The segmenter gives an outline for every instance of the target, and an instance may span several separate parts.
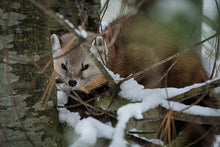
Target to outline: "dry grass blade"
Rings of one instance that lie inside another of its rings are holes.
[[[42,105],[43,103],[45,107],[49,99],[49,97],[51,93],[53,86],[55,82],[55,78],[56,74],[54,70],[51,76],[48,84],[47,85],[46,90],[45,90],[40,102]]]
[[[50,82],[51,81],[50,85],[46,99],[44,103],[44,108],[49,100],[51,94],[52,88],[53,90],[53,86],[55,83],[55,77],[56,75],[54,71],[51,76]]]
[[[159,136],[160,134],[159,139],[164,140],[165,144],[167,144],[168,142],[169,146],[172,146],[172,141],[176,136],[175,124],[173,118],[173,111],[171,108],[166,114],[160,125],[157,135],[158,138],[158,134]]]
[[[89,16],[87,15],[86,14],[85,18],[80,27],[83,29],[85,29],[85,26]]]
[[[44,73],[45,71],[49,66],[52,62],[54,60],[49,60],[44,67],[40,72],[40,74]]]

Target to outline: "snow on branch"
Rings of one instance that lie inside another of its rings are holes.
[[[212,80],[205,82],[207,83],[196,84],[183,88],[166,88],[148,89],[144,89],[144,87],[143,86],[138,84],[134,79],[131,79],[121,84],[121,88],[120,95],[134,102],[139,101],[138,103],[130,103],[119,108],[117,112],[118,114],[118,122],[115,129],[113,137],[113,140],[111,144],[112,147],[117,145],[121,146],[125,146],[124,139],[124,130],[129,119],[133,117],[137,119],[143,119],[143,113],[147,111],[160,105],[168,109],[172,108],[175,111],[185,110],[182,112],[195,115],[210,116],[220,116],[220,109],[215,109],[198,106],[192,106],[188,108],[190,109],[186,109],[188,106],[180,103],[178,102],[173,102],[166,100],[170,97],[173,97],[187,92],[194,88],[198,88],[210,83],[214,83],[214,85],[219,87],[219,83],[220,79]],[[169,96],[168,98],[166,92],[166,90]],[[216,80],[218,84],[216,85]]]
[[[174,96],[168,99],[168,100],[173,101],[183,101],[187,99],[193,97],[191,96],[196,96],[200,94],[204,93],[204,91],[208,91],[218,87],[220,86],[220,79],[213,79],[215,80],[210,80],[205,83],[201,84],[194,84],[195,86],[196,87],[188,86],[192,88],[186,92],[183,93],[176,96]]]
[[[173,118],[176,120],[179,120],[187,122],[190,122],[198,124],[204,124],[215,125],[219,125],[220,123],[220,117],[212,116],[202,116],[202,117],[198,115],[187,114],[182,112],[175,112],[174,110],[173,114]],[[217,112],[220,113],[220,111]],[[210,111],[211,113],[211,110]]]

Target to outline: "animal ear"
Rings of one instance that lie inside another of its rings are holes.
[[[54,34],[52,34],[51,37],[52,50],[55,51],[57,51],[61,49],[61,46],[60,41],[58,35]]]
[[[51,36],[51,40],[53,55],[53,57],[56,57],[59,53],[61,51],[61,47],[60,40],[58,36],[59,35],[53,34]]]
[[[90,50],[97,58],[98,59],[105,65],[107,61],[107,57],[108,51],[105,40],[104,39],[102,36],[98,36],[93,40],[92,45],[90,49]]]
[[[97,36],[95,39],[95,45],[98,46],[104,46],[104,41],[102,36]]]
[[[62,49],[61,48],[60,40],[58,36],[59,35],[53,34],[51,36],[52,52],[53,58],[54,58],[58,57],[61,52]],[[55,59],[53,60],[54,66],[54,68],[57,70],[55,71],[60,71],[58,69],[60,68],[59,63],[57,59]]]
[[[105,45],[106,45],[104,40],[102,36],[96,36],[94,40],[92,42],[92,47],[90,49],[91,52],[95,54],[98,53],[102,54],[104,49],[105,49]]]

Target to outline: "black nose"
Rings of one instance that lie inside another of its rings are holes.
[[[72,87],[76,86],[77,84],[78,83],[74,80],[69,80],[68,84]]]

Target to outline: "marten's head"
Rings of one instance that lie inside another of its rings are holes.
[[[70,33],[69,33],[59,37],[55,34],[54,33],[51,37],[52,48],[53,50],[54,66],[55,70],[61,79],[74,90],[80,90],[86,93],[88,93],[93,89],[100,87],[105,84],[107,82],[103,75],[89,57],[88,53],[84,52],[82,47],[91,46],[91,51],[96,53],[98,52],[95,52],[96,48],[95,46],[103,46],[103,40],[99,38],[101,37],[96,37],[94,33],[88,33],[88,39],[83,42],[79,44],[79,40],[74,34]]]

